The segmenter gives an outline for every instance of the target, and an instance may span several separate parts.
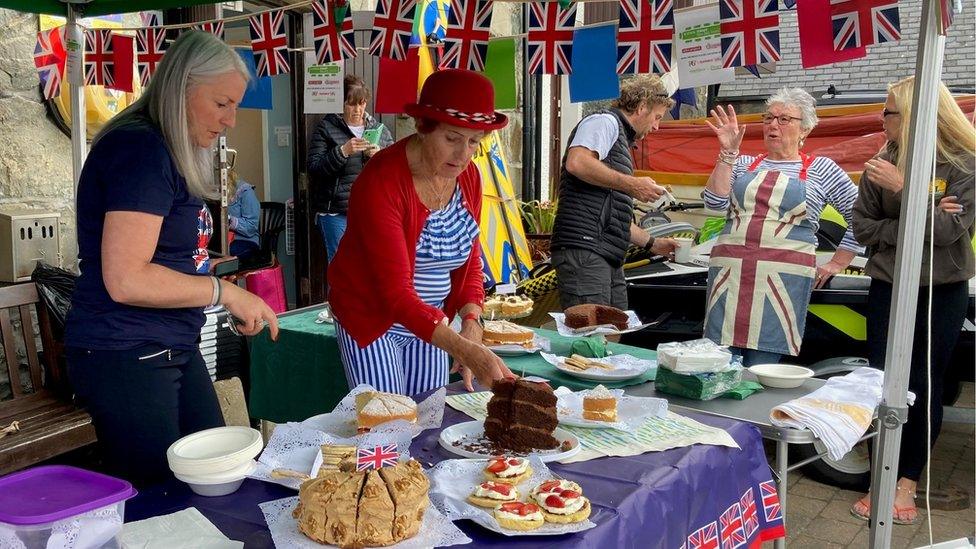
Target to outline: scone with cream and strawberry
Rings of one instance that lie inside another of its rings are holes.
[[[502,504],[494,510],[494,517],[501,526],[506,529],[522,531],[528,531],[536,529],[542,526],[545,521],[543,514],[539,506],[535,504],[516,501]]]
[[[519,497],[519,493],[514,485],[501,482],[486,481],[478,485],[471,494],[467,497],[467,501],[477,506],[493,509],[504,503],[517,501]]]
[[[515,485],[525,480],[532,474],[532,470],[525,458],[498,456],[490,459],[484,471],[485,478],[490,481],[499,482]]]
[[[582,496],[582,489],[576,482],[560,479],[552,479],[541,484],[532,490],[531,496],[539,505],[546,521],[556,523],[573,523],[585,520],[590,516],[591,508],[588,499]]]

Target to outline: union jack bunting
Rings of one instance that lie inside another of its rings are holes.
[[[411,37],[413,33],[413,26],[416,9],[416,0],[378,0],[376,9],[368,54],[373,56],[386,57],[401,61],[406,59]]]
[[[140,13],[140,18],[143,27],[152,27],[161,26],[162,24],[160,13],[156,11],[144,11]]]
[[[720,549],[718,532],[715,522],[710,522],[709,524],[697,530],[687,537],[687,549]]]
[[[781,519],[781,507],[777,489],[775,483],[771,480],[760,483],[761,494],[764,511],[766,523]]]
[[[537,2],[529,2],[529,27],[527,37],[527,42],[529,61],[529,70],[531,74],[571,74],[572,46],[577,7],[575,3],[567,9],[562,9],[557,2]]]
[[[444,40],[445,48],[439,67],[483,71],[487,54],[493,2],[489,0],[451,0],[451,8],[448,14],[448,23],[446,35]]]
[[[396,466],[399,456],[397,449],[397,444],[392,444],[370,448],[357,448],[357,471],[361,471],[373,469],[379,469],[385,466]]]
[[[721,30],[721,49],[724,68],[745,66],[778,61],[780,58],[778,4],[777,0],[719,0]]]
[[[337,24],[332,24],[335,17],[334,3],[330,0],[318,0],[312,4],[313,12],[312,37],[318,64],[353,58],[357,56],[351,10],[342,10],[343,20]]]
[[[735,549],[746,544],[746,538],[744,532],[742,517],[739,504],[738,502],[734,502],[720,517],[719,521],[721,542],[722,549]]]
[[[252,50],[256,61],[256,72],[258,77],[273,76],[290,72],[290,68],[287,58],[287,40],[283,22],[284,10],[275,10],[253,16],[249,19]]]
[[[892,41],[900,41],[900,24],[897,0],[830,0],[832,30],[834,50],[838,51]]]
[[[197,30],[207,32],[222,40],[224,39],[224,23],[221,19],[217,21],[210,21],[194,27]]]
[[[952,23],[954,15],[953,10],[952,0],[939,0],[940,26],[940,35],[947,35],[948,29]]]
[[[66,56],[63,40],[64,25],[45,31],[38,32],[34,53],[34,62],[37,69],[44,99],[51,99],[58,96],[60,92],[62,76],[65,68]]]
[[[752,488],[750,488],[741,496],[739,501],[743,528],[747,539],[751,538],[754,533],[758,530],[759,524],[756,506]]]
[[[650,73],[669,73],[672,54],[672,40],[674,32],[673,15],[673,0],[619,0],[619,23],[617,37],[617,74]]]
[[[114,84],[114,57],[111,37],[112,31],[104,29],[85,30],[84,77],[86,86],[95,85],[109,86]]]
[[[142,87],[146,87],[150,79],[161,61],[167,47],[166,40],[166,29],[157,27],[152,27],[137,30],[136,38],[137,44],[136,61]]]

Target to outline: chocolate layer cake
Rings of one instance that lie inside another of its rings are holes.
[[[613,324],[618,330],[626,330],[629,320],[627,314],[623,311],[614,307],[604,305],[590,304],[583,304],[567,308],[564,312],[565,316],[564,322],[566,326],[575,329],[591,326]]]
[[[488,416],[485,422],[485,436],[501,448],[519,452],[527,452],[533,449],[552,449],[560,444],[552,435],[558,423],[556,412],[556,398],[549,385],[523,380],[502,379],[493,384],[493,396],[487,405]]]

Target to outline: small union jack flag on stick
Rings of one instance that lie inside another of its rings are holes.
[[[272,76],[291,72],[287,57],[287,39],[283,22],[284,10],[275,10],[253,16],[249,19],[250,25],[251,43],[257,66],[256,71],[258,77]]]
[[[386,466],[394,466],[398,463],[399,454],[397,450],[397,443],[381,446],[377,446],[370,448],[357,448],[357,471],[362,471],[375,469],[379,469]]]
[[[52,99],[60,94],[62,76],[64,72],[66,60],[66,53],[63,41],[64,26],[60,26],[49,30],[38,33],[34,54],[35,67],[37,68],[43,93],[45,99]]]
[[[881,43],[900,40],[900,24],[897,0],[830,0],[831,18],[834,46],[834,50],[838,51]]]

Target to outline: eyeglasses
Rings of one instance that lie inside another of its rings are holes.
[[[769,113],[763,114],[762,120],[763,124],[770,125],[775,119],[782,126],[790,125],[793,120],[799,121],[803,118],[784,115],[775,116]]]
[[[886,108],[884,109],[883,110],[883,117],[886,117],[890,115],[898,115],[901,113],[897,111],[891,111]]]

